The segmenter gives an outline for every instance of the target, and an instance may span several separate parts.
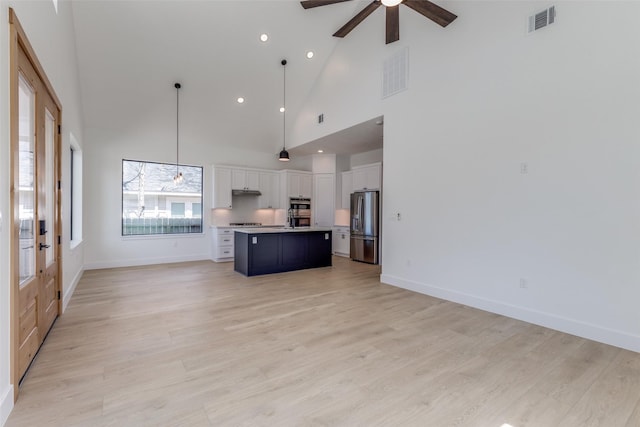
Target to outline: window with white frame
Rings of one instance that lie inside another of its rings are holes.
[[[122,159],[122,236],[137,235],[180,234],[203,233],[202,206],[203,168],[198,166],[191,166],[130,160]],[[173,179],[178,169],[182,174],[184,180],[180,183],[175,183]]]

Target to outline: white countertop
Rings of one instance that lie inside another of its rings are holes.
[[[251,234],[281,233],[311,232],[331,232],[333,228],[327,227],[299,227],[295,228],[271,227],[272,228],[266,227],[258,228],[244,228],[234,229],[235,232]]]
[[[225,226],[211,225],[210,228],[215,229],[241,229],[239,228],[247,229],[252,228],[250,229],[261,228],[279,228],[281,229],[285,227],[284,225],[271,225],[249,226],[242,226],[236,225],[232,226],[226,225]]]

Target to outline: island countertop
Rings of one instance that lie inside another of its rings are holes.
[[[314,232],[331,232],[333,228],[327,227],[298,227],[294,228],[272,227],[266,228],[244,228],[234,229],[234,231],[238,233],[253,234],[286,233]]]

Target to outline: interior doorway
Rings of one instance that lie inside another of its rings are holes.
[[[60,192],[60,139],[61,105],[24,32],[14,12],[10,8],[10,28],[11,32],[10,63],[11,69],[10,80],[11,166],[11,200],[12,208],[11,259],[12,381],[16,398],[20,380],[24,375],[61,310],[60,295],[61,261]]]

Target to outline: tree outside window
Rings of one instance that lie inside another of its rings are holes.
[[[176,165],[172,164],[127,160],[122,161],[122,235],[180,234],[189,233],[202,233],[203,229],[202,220],[202,202],[203,168],[198,166],[190,166],[180,165],[179,169],[185,179],[179,184],[174,184],[173,177],[176,172]]]

